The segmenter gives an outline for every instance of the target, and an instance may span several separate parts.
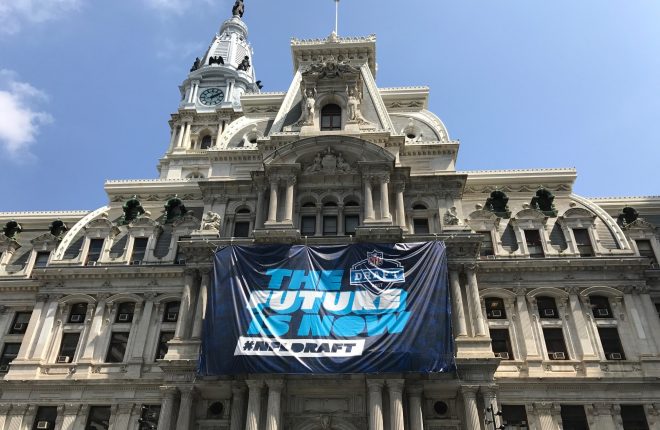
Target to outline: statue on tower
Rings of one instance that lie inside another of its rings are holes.
[[[237,16],[241,18],[243,17],[245,8],[244,7],[244,1],[242,0],[236,0],[232,10],[234,16]]]

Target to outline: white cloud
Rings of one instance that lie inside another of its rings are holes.
[[[187,11],[187,10],[200,4],[212,5],[217,3],[217,0],[144,0],[149,7],[165,12],[169,12],[177,14],[182,14]]]
[[[0,145],[12,159],[19,161],[32,158],[29,148],[35,142],[41,126],[53,122],[52,116],[47,113],[35,110],[33,105],[47,100],[46,94],[27,83],[18,81],[16,73],[0,68]]]
[[[34,23],[40,23],[58,18],[67,13],[76,10],[80,7],[82,0],[0,0],[0,34],[14,34],[19,32],[25,24]]]

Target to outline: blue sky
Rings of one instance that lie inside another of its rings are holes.
[[[557,0],[544,2],[525,0],[476,1],[410,0],[403,2],[368,0],[341,0],[340,36],[376,34],[379,70],[377,81],[380,86],[430,85],[430,108],[444,120],[452,138],[460,139],[459,170],[576,167],[579,175],[575,191],[585,196],[660,195],[660,181],[657,174],[660,155],[660,3],[655,0]],[[0,181],[4,192],[0,211],[93,209],[107,203],[102,187],[106,179],[155,178],[157,161],[170,143],[167,121],[178,105],[178,88],[196,56],[202,54],[223,20],[229,18],[232,0],[0,0]],[[327,37],[334,25],[334,2],[330,0],[246,0],[246,20],[255,51],[254,66],[267,91],[286,91],[292,75],[289,38]]]

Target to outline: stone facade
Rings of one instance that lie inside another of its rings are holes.
[[[0,350],[0,430],[54,429],[401,430],[487,430],[506,424],[508,429],[565,430],[583,428],[637,430],[631,420],[645,422],[649,429],[660,429],[660,268],[660,197],[587,199],[572,193],[576,172],[571,169],[459,172],[454,168],[459,147],[439,118],[427,110],[429,90],[425,87],[381,88],[376,87],[375,36],[291,41],[295,75],[286,93],[262,93],[252,65],[246,25],[238,14],[224,23],[205,55],[197,60],[181,88],[182,102],[171,120],[171,142],[159,165],[159,180],[107,181],[108,205],[91,212],[0,213]],[[392,242],[445,241],[448,248],[457,369],[453,374],[345,375],[326,376],[248,375],[238,378],[203,378],[195,375],[214,248],[221,244],[280,243],[335,244],[356,241]]]

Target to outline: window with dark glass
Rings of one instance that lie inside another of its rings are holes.
[[[5,343],[3,349],[2,355],[0,357],[0,373],[4,373],[8,372],[10,363],[16,358],[20,349],[20,343]]]
[[[105,362],[109,363],[122,363],[124,360],[129,334],[128,332],[113,332],[111,336],[110,342],[107,353]]]
[[[233,236],[237,238],[245,238],[249,237],[250,233],[250,222],[248,221],[237,221],[239,222],[235,222],[234,228],[234,232]]]
[[[542,296],[536,298],[537,306],[539,313],[540,318],[547,319],[555,319],[559,318],[558,309],[557,310],[556,300],[552,297]]]
[[[132,255],[130,260],[132,264],[140,264],[145,258],[148,241],[148,238],[136,238],[134,241]]]
[[[142,405],[141,410],[140,418],[138,420],[139,426],[138,430],[153,430],[157,428],[160,414],[161,406],[159,405]]]
[[[590,430],[587,420],[585,411],[583,405],[561,405],[561,415],[563,426],[563,430]]]
[[[16,312],[12,325],[9,331],[9,334],[23,334],[26,332],[32,313],[30,312]]]
[[[569,358],[568,353],[564,339],[563,330],[560,328],[544,328],[543,331],[546,347],[548,354],[550,360],[568,360]]]
[[[525,405],[502,405],[501,411],[502,413],[502,422],[504,426],[505,430],[529,430],[527,415]]]
[[[123,302],[118,305],[116,317],[115,322],[118,323],[131,323],[133,320],[135,309],[135,302]]]
[[[49,261],[50,253],[49,251],[44,251],[42,252],[38,252],[36,256],[34,268],[42,268],[47,266]]]
[[[301,216],[301,234],[304,236],[312,236],[316,234],[316,216]]]
[[[660,317],[660,303],[655,303],[655,307],[658,314]]]
[[[483,238],[482,240],[480,252],[480,256],[485,257],[494,255],[494,249],[491,232],[489,231],[481,231],[477,234],[481,234]]]
[[[322,108],[321,113],[321,130],[324,131],[341,130],[342,111],[339,105],[333,104],[328,104]]]
[[[161,332],[158,342],[156,356],[156,360],[163,359],[166,355],[168,351],[168,342],[173,339],[175,333],[171,332]]]
[[[592,309],[594,318],[604,319],[605,318],[613,318],[613,314],[611,308],[608,298],[603,296],[590,296],[589,299]]]
[[[490,334],[492,341],[492,349],[495,355],[500,358],[504,360],[513,360],[514,358],[510,340],[509,331],[508,329],[490,329]]]
[[[73,360],[76,352],[80,337],[80,333],[64,333],[62,336],[61,344],[58,356],[56,361],[59,363],[71,363]]]
[[[643,405],[621,405],[621,415],[623,427],[624,430],[649,430],[649,427],[644,409]]]
[[[96,263],[100,258],[104,243],[104,239],[91,239],[90,242],[88,251],[87,256],[86,264],[90,265]]]
[[[168,302],[165,306],[165,311],[163,315],[163,322],[177,322],[179,314],[180,308],[180,302],[176,301],[172,302]]]
[[[594,256],[593,246],[591,240],[589,233],[587,229],[573,229],[575,239],[577,248],[580,256],[585,257],[589,257]]]
[[[491,298],[493,297],[485,299],[486,314],[488,319],[507,319],[505,308],[504,300],[500,298]]]
[[[414,234],[429,234],[430,231],[429,226],[428,218],[414,218],[413,221]]]
[[[645,257],[650,259],[652,265],[657,265],[658,262],[655,254],[650,240],[635,240],[640,256]]]
[[[530,257],[539,258],[544,256],[544,254],[540,232],[539,230],[524,230],[524,234],[528,250]]]
[[[600,337],[602,346],[607,360],[624,360],[625,356],[617,328],[611,327],[598,327],[599,337]]]
[[[83,323],[87,312],[88,304],[86,303],[77,303],[72,305],[69,315],[68,322],[71,323],[77,323],[75,324]]]
[[[358,227],[360,222],[359,217],[359,215],[345,215],[344,219],[345,223],[345,234],[348,235],[355,235],[357,227]]]
[[[41,406],[38,407],[33,426],[32,427],[33,430],[40,430],[44,429],[51,430],[55,428],[55,424],[57,419],[57,406]]]
[[[323,235],[326,236],[336,236],[337,234],[337,216],[324,216],[323,219]]]
[[[211,135],[207,135],[202,138],[202,139],[200,147],[202,149],[208,149],[212,146],[213,142],[212,136]]]
[[[90,406],[89,413],[85,430],[109,430],[109,425],[111,413],[111,409],[110,406]]]

